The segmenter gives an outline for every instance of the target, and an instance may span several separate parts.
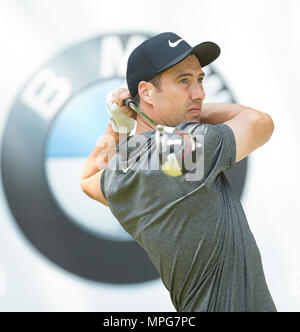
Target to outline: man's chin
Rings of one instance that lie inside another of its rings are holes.
[[[200,123],[200,115],[199,113],[195,114],[197,113],[193,114],[188,114],[188,116],[186,118],[186,122],[195,122]]]

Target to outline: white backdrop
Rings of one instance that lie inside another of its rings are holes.
[[[251,229],[260,248],[268,284],[274,300],[279,311],[300,311],[300,261],[298,257],[300,250],[300,214],[299,210],[300,180],[298,176],[300,131],[299,95],[300,79],[300,3],[296,0],[226,0],[190,0],[186,2],[171,0],[145,2],[134,0],[123,1],[77,0],[0,0],[0,138],[4,130],[8,114],[17,93],[36,70],[54,56],[69,46],[105,33],[138,31],[154,33],[173,31],[184,38],[193,45],[208,39],[219,44],[222,50],[221,56],[214,64],[227,80],[239,103],[270,113],[275,123],[275,131],[270,141],[251,155],[242,203]],[[167,292],[159,280],[133,285],[115,285],[88,281],[63,270],[40,254],[29,242],[15,224],[7,204],[4,191],[0,190],[0,311],[174,311]]]

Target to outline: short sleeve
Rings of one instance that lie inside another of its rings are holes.
[[[204,178],[210,178],[214,179],[220,172],[231,168],[235,165],[236,155],[236,143],[233,131],[228,125],[222,124],[213,125],[211,124],[204,124],[186,123],[184,130],[189,132],[195,135],[201,135],[203,144],[204,154],[203,152],[204,160],[203,166],[204,168]]]
[[[204,176],[206,177],[210,175],[214,177],[224,170],[232,168],[235,164],[236,156],[236,143],[233,131],[228,125],[223,124],[213,125],[209,124],[205,124],[204,135]]]

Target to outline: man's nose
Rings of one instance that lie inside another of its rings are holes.
[[[202,83],[196,83],[198,84],[193,84],[191,91],[191,96],[192,100],[204,100],[205,96],[205,94]]]

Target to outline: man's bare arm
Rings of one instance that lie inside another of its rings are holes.
[[[103,204],[108,205],[108,204],[101,191],[100,184],[100,180],[102,172],[106,165],[116,153],[116,147],[123,138],[127,136],[127,134],[121,134],[114,132],[110,122],[105,134],[99,139],[96,146],[88,158],[84,166],[82,173],[80,182],[81,188],[85,194],[93,199],[98,201]]]
[[[229,126],[232,130],[234,134],[236,142],[236,162],[240,161],[252,152],[266,143],[270,138],[274,130],[274,124],[270,115],[268,114],[243,105],[226,103],[210,103],[205,105],[204,103],[200,118],[201,123],[219,124],[223,123]]]
[[[116,147],[122,139],[128,136],[130,132],[122,134],[114,131],[110,121],[109,125],[104,135],[99,140],[95,148],[88,158],[83,169],[80,182],[81,188],[85,194],[93,199],[98,201],[105,205],[109,205],[106,200],[101,191],[100,182],[103,171],[106,165],[116,153]],[[128,89],[123,88],[119,88],[112,93],[110,102],[118,105],[123,113],[134,120],[136,120],[137,114],[124,105],[124,100],[131,97]],[[117,125],[117,127],[123,126],[119,118]],[[111,114],[112,117],[115,117]]]
[[[225,122],[231,119],[235,116],[242,111],[248,110],[252,108],[245,106],[237,104],[229,103],[205,103],[202,108],[200,116],[200,122],[203,123],[216,124],[220,124]],[[254,109],[251,110],[255,111]]]

